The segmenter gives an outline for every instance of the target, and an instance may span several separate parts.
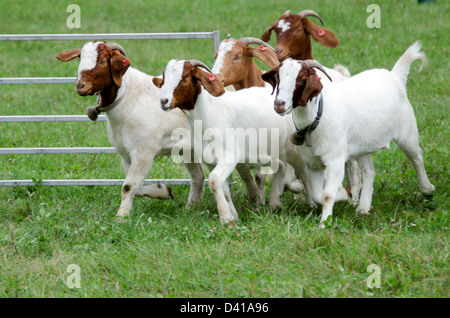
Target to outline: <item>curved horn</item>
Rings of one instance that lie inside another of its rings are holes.
[[[205,68],[205,69],[211,73],[212,73],[211,69],[205,64],[203,62],[193,59],[195,60],[190,60],[188,61],[192,66],[197,67],[197,66]]]
[[[124,51],[123,47],[118,44],[114,42],[105,42],[106,45],[112,50],[117,49],[115,50],[119,50],[119,52],[125,56],[126,56],[125,49]]]
[[[240,39],[240,41],[245,45],[255,44],[265,46],[263,47],[267,47],[271,49],[275,52],[275,49],[267,43],[257,38],[251,37],[245,37]]]
[[[296,14],[298,15],[302,18],[304,18],[308,16],[313,16],[319,19],[323,26],[324,24],[319,14],[312,10],[304,10]]]
[[[302,62],[306,64],[309,67],[313,67],[318,69],[324,73],[330,80],[331,81],[332,81],[331,77],[328,75],[324,68],[320,63],[315,60],[303,60]]]
[[[291,13],[291,11],[290,10],[286,10],[283,14],[284,15],[290,15]]]

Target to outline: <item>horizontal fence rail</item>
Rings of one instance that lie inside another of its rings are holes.
[[[76,77],[24,77],[20,78],[0,78],[0,84],[71,84],[76,82]]]
[[[165,40],[190,39],[212,39],[214,54],[220,45],[220,31],[213,31],[211,32],[156,33],[114,33],[82,34],[0,34],[0,41],[56,41],[79,40]],[[4,154],[8,155],[15,154],[27,155],[38,154],[110,154],[117,153],[113,147],[31,147],[29,148],[0,148],[0,154]],[[46,186],[76,186],[121,185],[124,183],[125,179],[72,179],[70,180],[0,180],[0,186],[8,187],[29,186],[39,185]],[[0,122],[90,122],[89,118],[85,115],[31,115],[27,116],[0,116]],[[72,84],[76,82],[76,77],[16,77],[12,78],[0,78],[0,84]],[[159,183],[164,183],[170,185],[191,185],[191,179],[146,179],[144,185]],[[106,115],[99,115],[97,121],[106,121]],[[236,182],[231,182],[231,176],[229,180],[233,185]]]
[[[69,180],[51,179],[46,180],[42,180],[38,181],[30,180],[0,180],[0,186],[8,187],[29,186],[34,186],[38,185],[47,186],[104,186],[123,185],[125,179],[75,179]],[[170,179],[166,180],[160,179],[147,179],[144,181],[144,185],[157,184],[164,182],[164,184],[186,186],[191,186],[191,179]],[[208,181],[205,179],[205,185],[208,185]]]

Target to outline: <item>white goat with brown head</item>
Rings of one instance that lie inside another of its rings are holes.
[[[228,38],[222,41],[215,55],[215,62],[212,68],[212,72],[216,75],[217,79],[225,86],[231,85],[237,90],[253,87],[267,87],[270,91],[272,87],[261,78],[263,72],[255,62],[255,58],[259,59],[265,64],[271,68],[280,65],[274,49],[267,43],[259,39],[251,37],[245,37],[238,40],[232,38]],[[287,190],[297,194],[303,191],[304,187],[301,181],[297,179],[296,174],[293,168],[290,164],[286,164],[286,166],[284,186],[279,186],[279,190]],[[264,203],[265,175],[260,173],[259,171],[255,171],[255,178],[258,194],[258,202]],[[248,178],[246,182],[253,183]],[[251,189],[251,183],[246,187]],[[278,195],[272,193],[273,198]],[[258,45],[258,47],[253,47],[250,45]]]
[[[82,49],[76,49],[60,52],[56,57],[64,62],[80,57],[76,87],[76,92],[81,96],[98,94],[98,107],[87,107],[87,114],[91,120],[96,120],[99,112],[105,112],[108,124],[108,134],[110,141],[120,155],[126,176],[122,189],[122,201],[117,216],[128,216],[131,212],[133,197],[138,196],[146,196],[151,198],[166,199],[173,197],[171,189],[163,184],[155,184],[144,186],[144,182],[153,164],[155,158],[162,155],[170,155],[172,149],[182,142],[171,138],[173,130],[180,127],[189,127],[186,118],[180,110],[169,113],[162,111],[160,107],[159,88],[155,87],[152,82],[153,77],[132,68],[123,48],[119,44],[108,42],[89,42],[84,45]],[[197,203],[202,195],[204,187],[204,174],[200,163],[183,163],[192,179],[188,203]]]
[[[187,116],[191,130],[192,143],[202,145],[197,154],[212,170],[209,175],[208,184],[215,197],[221,224],[231,224],[235,222],[238,216],[232,201],[230,192],[226,179],[238,166],[259,169],[264,166],[274,167],[274,173],[273,184],[280,184],[278,179],[283,177],[281,172],[287,155],[288,134],[292,128],[287,126],[285,120],[274,113],[272,107],[274,99],[266,88],[260,87],[253,87],[236,91],[225,91],[224,87],[220,81],[215,78],[214,74],[201,70],[199,66],[210,70],[207,66],[196,60],[187,61],[171,60],[166,67],[163,78],[153,78],[155,86],[161,87],[161,109],[168,110],[181,109]],[[247,138],[237,138],[238,131],[248,133],[258,139],[247,142]],[[214,132],[212,143],[203,143],[204,136]],[[201,122],[200,131],[196,131],[199,127]],[[271,192],[275,190],[273,186]]]
[[[262,36],[262,40],[266,41],[270,40],[272,31],[276,32],[276,53],[280,63],[288,58],[296,60],[313,60],[312,52],[311,37],[319,43],[327,47],[334,48],[340,43],[333,31],[323,27],[318,26],[306,17],[314,17],[320,20],[321,24],[324,24],[322,19],[318,13],[312,10],[304,10],[292,15],[288,9],[278,20],[274,22],[270,28],[266,30]],[[352,192],[352,204],[357,203],[361,186],[361,177],[358,165],[355,160],[351,159],[346,163],[346,170],[347,182]],[[336,64],[333,69],[322,66],[325,73],[317,69],[318,76],[325,82],[331,81],[338,82],[343,81],[349,78],[350,74],[346,67]],[[298,144],[297,135],[293,134],[292,141]]]
[[[391,71],[383,69],[373,69],[358,74],[343,82],[333,83],[320,81],[314,68],[324,69],[316,60],[299,61],[288,58],[279,66],[263,74],[263,78],[272,84],[277,91],[274,105],[275,111],[281,115],[292,114],[298,128],[304,130],[314,124],[314,130],[310,132],[311,147],[299,146],[298,150],[310,170],[314,201],[322,205],[322,215],[320,223],[323,228],[326,219],[332,215],[334,201],[350,199],[349,193],[342,186],[345,162],[352,158],[357,160],[362,170],[363,182],[360,201],[357,210],[365,215],[370,211],[375,173],[370,154],[382,149],[388,149],[391,141],[395,142],[413,164],[418,177],[421,192],[429,196],[436,188],[430,183],[425,170],[422,150],[419,144],[419,134],[413,109],[407,97],[406,85],[411,63],[417,59],[425,59],[424,53],[420,51],[420,43],[414,43],[398,60]]]

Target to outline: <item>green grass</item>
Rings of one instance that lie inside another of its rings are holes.
[[[42,187],[0,188],[0,297],[449,297],[449,197],[448,141],[449,97],[448,73],[449,65],[448,19],[450,8],[448,2],[436,0],[435,4],[417,5],[417,1],[376,1],[381,7],[381,29],[368,29],[366,7],[374,1],[307,1],[300,4],[290,1],[230,1],[130,1],[118,3],[110,1],[76,1],[81,8],[82,28],[71,30],[66,27],[68,2],[3,0],[0,4],[1,33],[75,33],[221,31],[222,40],[229,33],[236,38],[247,36],[259,37],[287,8],[295,12],[305,9],[316,10],[341,41],[337,49],[328,49],[313,42],[313,55],[324,65],[343,64],[354,74],[369,68],[390,68],[411,43],[420,40],[429,60],[427,67],[419,74],[418,63],[413,64],[408,81],[408,94],[416,114],[427,172],[436,189],[433,198],[425,198],[419,192],[416,174],[406,157],[396,146],[372,155],[376,173],[372,215],[364,218],[356,215],[352,205],[336,203],[333,223],[323,231],[318,228],[320,209],[309,209],[303,200],[296,201],[290,193],[283,194],[283,209],[275,213],[249,203],[244,185],[239,181],[233,188],[233,200],[241,218],[234,228],[220,227],[214,199],[208,189],[199,205],[189,210],[184,208],[188,193],[187,187],[174,187],[175,200],[163,201],[136,198],[128,223],[116,223],[114,216],[120,204],[120,187]],[[0,179],[123,178],[117,155],[1,155]],[[109,146],[105,123],[1,123],[0,128],[0,147],[16,147]],[[95,104],[95,97],[83,98],[75,94],[73,85],[0,85],[0,113],[4,115],[57,114],[83,114],[86,106]],[[59,51],[83,46],[81,41],[51,42],[0,42],[0,77],[41,76],[75,76],[78,63],[61,63],[54,58]],[[170,58],[194,58],[213,65],[212,41],[205,40],[163,41],[121,41],[135,67],[150,74],[161,74]],[[168,158],[157,159],[148,178],[187,178],[187,173]],[[65,284],[70,274],[66,272],[68,264],[79,264],[81,271],[81,288],[68,288]],[[381,273],[381,288],[369,288],[366,283],[370,273],[366,268],[371,264],[379,265]]]

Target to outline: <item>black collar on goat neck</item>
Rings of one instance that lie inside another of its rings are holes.
[[[299,130],[295,124],[294,115],[293,113],[292,116],[293,119],[296,131],[291,134],[289,138],[290,141],[294,144],[298,146],[301,146],[306,140],[306,146],[308,147],[312,147],[311,138],[311,132],[315,130],[319,124],[321,116],[322,116],[323,108],[323,96],[320,92],[318,111],[317,110],[317,115],[313,122],[305,128],[301,130]]]

